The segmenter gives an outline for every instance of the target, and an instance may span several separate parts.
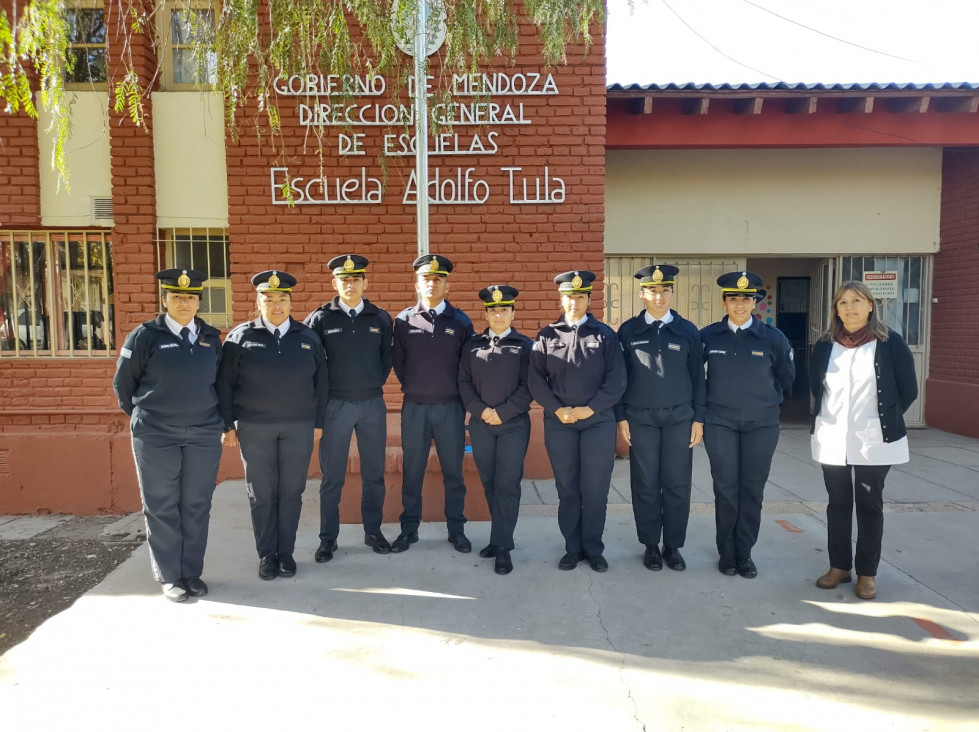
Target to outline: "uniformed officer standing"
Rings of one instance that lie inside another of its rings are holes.
[[[587,313],[595,273],[581,270],[563,273],[553,278],[559,287],[564,315],[556,322],[543,328],[539,333],[532,353],[528,381],[532,397],[544,407],[545,444],[555,477],[559,500],[559,525],[566,542],[566,552],[558,564],[561,570],[572,570],[586,557],[595,571],[605,572],[608,568],[602,539],[615,450],[616,428],[613,408],[619,401],[626,387],[624,360],[615,331]]]
[[[781,331],[753,317],[752,312],[757,301],[765,297],[759,275],[743,271],[724,274],[716,282],[722,289],[722,302],[727,313],[721,321],[702,328],[701,335],[707,367],[707,407],[704,440],[711,466],[715,499],[716,542],[719,555],[719,572],[753,579],[758,573],[750,554],[759,533],[764,488],[779,437],[779,407],[785,390],[789,389],[794,379],[794,364],[791,346]]]
[[[479,552],[483,558],[495,557],[494,572],[503,575],[512,571],[510,552],[514,547],[513,535],[518,516],[524,460],[529,443],[530,431],[529,413],[531,398],[527,383],[529,356],[534,343],[511,327],[518,289],[505,285],[493,285],[480,291],[478,296],[483,301],[488,329],[470,339],[463,351],[459,374],[459,389],[462,400],[470,414],[469,431],[474,457],[491,513],[490,543]]]
[[[346,475],[351,436],[356,431],[362,490],[361,511],[366,543],[378,554],[387,554],[392,547],[381,531],[385,488],[384,478],[387,428],[387,417],[382,388],[390,373],[392,365],[392,319],[387,313],[362,296],[368,285],[366,271],[369,262],[366,257],[351,254],[334,257],[327,264],[334,274],[333,285],[338,295],[308,316],[305,321],[321,338],[326,351],[330,375],[330,391],[319,454],[322,477],[320,489],[320,542],[315,554],[316,562],[325,563],[334,557],[340,525],[339,506]]]
[[[458,552],[471,552],[471,544],[464,532],[465,485],[462,473],[462,463],[465,446],[465,412],[458,392],[458,371],[462,347],[473,333],[472,321],[465,313],[453,307],[445,298],[448,291],[447,275],[453,270],[453,263],[443,256],[430,254],[417,257],[412,266],[416,273],[415,289],[419,297],[419,303],[400,312],[394,323],[394,370],[404,393],[401,423],[403,470],[401,532],[392,545],[392,552],[404,552],[418,540],[417,530],[422,516],[422,487],[431,444],[433,440],[443,476],[448,539]]]
[[[228,446],[240,445],[257,551],[260,559],[258,574],[264,580],[296,575],[297,567],[293,554],[309,463],[315,439],[321,436],[329,384],[325,357],[320,339],[312,330],[290,317],[292,289],[297,279],[285,272],[273,270],[255,274],[251,283],[256,286],[259,317],[232,330],[225,341],[218,385],[219,403],[225,431],[222,443]]]
[[[640,282],[640,296],[646,310],[622,324],[618,333],[625,356],[627,387],[622,400],[616,407],[619,432],[629,445],[632,501],[639,541],[646,546],[643,563],[649,570],[660,571],[664,561],[673,570],[682,571],[687,567],[679,549],[684,546],[690,507],[692,466],[692,448],[702,440],[706,398],[702,345],[698,328],[671,308],[678,268],[671,265],[654,265],[637,270],[633,276]],[[663,540],[662,555],[659,548],[661,533]]]
[[[119,353],[113,386],[122,410],[131,417],[132,442],[153,571],[167,599],[175,602],[207,594],[208,588],[201,578],[208,533],[209,514],[221,455],[222,422],[218,412],[215,384],[221,355],[220,332],[196,316],[207,274],[196,269],[167,269],[156,273],[161,285],[164,314],[135,328],[127,337]]]

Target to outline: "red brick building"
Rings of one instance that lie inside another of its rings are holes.
[[[681,311],[707,323],[712,317],[712,278],[719,267],[749,266],[771,279],[773,296],[765,306],[776,324],[803,279],[810,303],[800,348],[817,332],[827,290],[840,278],[880,268],[904,268],[895,314],[916,333],[924,390],[922,422],[977,435],[973,421],[960,417],[979,408],[979,341],[963,337],[979,271],[979,124],[977,87],[606,87],[603,40],[586,56],[570,53],[568,66],[544,69],[531,29],[525,29],[516,65],[493,68],[487,77],[454,81],[462,110],[449,136],[431,141],[430,249],[455,261],[449,298],[481,324],[477,289],[502,280],[521,289],[515,326],[530,336],[558,313],[552,275],[576,267],[605,273],[592,310],[616,325],[638,307],[627,290],[635,263],[657,255],[683,261],[689,284],[677,292]],[[293,313],[300,318],[333,295],[325,263],[336,254],[357,250],[371,258],[368,298],[393,313],[412,303],[416,248],[411,156],[406,154],[398,100],[364,82],[351,111],[325,110],[303,82],[284,80],[278,98],[282,135],[257,137],[250,117],[243,117],[240,143],[228,138],[215,95],[196,93],[176,47],[157,50],[147,41],[136,48],[140,71],[148,78],[161,60],[165,72],[147,103],[147,128],[138,130],[109,108],[107,89],[119,72],[112,45],[103,50],[106,82],[91,78],[72,86],[75,132],[68,149],[72,193],[56,192],[45,125],[21,115],[0,115],[0,351],[0,512],[124,512],[140,508],[127,423],[110,390],[117,346],[134,326],[155,314],[159,296],[152,272],[166,266],[198,266],[211,272],[202,310],[206,319],[224,329],[251,316],[251,273],[275,266],[299,277]],[[389,521],[399,510],[398,386],[389,382]],[[547,476],[538,412],[526,474]],[[356,520],[356,462],[351,459],[344,518]],[[470,516],[487,516],[470,463]],[[238,451],[226,450],[221,478],[241,476]],[[82,4],[91,19],[103,12],[112,39],[112,4]],[[284,205],[280,185],[289,180],[300,193],[293,206]],[[321,123],[336,114],[353,115],[351,128]],[[439,519],[441,501],[429,501],[426,518]],[[856,243],[840,234],[858,220]],[[322,133],[323,158],[307,143]]]

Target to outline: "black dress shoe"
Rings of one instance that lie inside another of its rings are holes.
[[[741,577],[748,578],[753,578],[757,577],[757,570],[755,565],[749,557],[748,559],[738,561],[737,566],[737,572]]]
[[[192,577],[182,580],[187,594],[192,597],[200,597],[208,594],[208,588],[205,582],[199,577]]]
[[[314,558],[317,563],[325,563],[333,559],[334,553],[338,547],[336,540],[325,542],[321,542],[315,553]]]
[[[186,600],[188,596],[186,589],[182,582],[178,580],[177,582],[162,584],[162,590],[165,597],[172,602],[178,603]]]
[[[496,574],[503,575],[508,574],[512,571],[513,567],[510,555],[510,550],[503,548],[497,548],[495,557],[494,570]]]
[[[295,575],[297,571],[297,565],[292,555],[278,555],[278,575],[284,577],[291,577]]]
[[[718,570],[723,574],[727,576],[734,576],[738,573],[735,562],[729,559],[721,558],[718,563]]]
[[[470,553],[472,548],[470,540],[461,532],[457,533],[448,533],[448,540],[459,553]]]
[[[572,570],[576,568],[580,560],[584,558],[583,554],[580,552],[568,552],[560,559],[558,566],[560,570]]]
[[[663,554],[663,558],[666,564],[671,570],[678,571],[682,571],[686,569],[686,563],[678,550],[664,547]]]
[[[593,570],[597,572],[607,572],[609,565],[603,555],[597,555],[589,558],[590,565]]]
[[[391,545],[381,532],[376,533],[378,534],[365,534],[365,538],[364,541],[365,545],[372,547],[374,552],[380,554],[387,554],[391,552]]]
[[[662,569],[663,565],[662,557],[658,546],[654,545],[647,545],[644,554],[643,563],[646,568],[655,571],[659,571]]]
[[[402,531],[396,539],[391,545],[390,551],[393,553],[399,553],[407,551],[410,547],[410,544],[417,543],[418,541],[418,535],[417,531],[411,532],[406,532]]]
[[[485,558],[489,558],[496,557],[498,552],[498,547],[493,544],[489,544],[479,551],[479,556]]]
[[[267,555],[260,558],[260,563],[258,575],[262,580],[271,580],[277,577],[279,573],[278,559],[275,555]]]

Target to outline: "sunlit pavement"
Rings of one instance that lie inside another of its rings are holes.
[[[685,549],[687,572],[645,570],[628,504],[611,505],[605,534],[610,571],[598,575],[584,563],[571,573],[557,570],[564,543],[546,503],[528,509],[518,525],[513,574],[496,577],[490,560],[453,551],[442,524],[422,524],[421,541],[404,554],[379,556],[363,545],[360,527],[344,525],[336,558],[325,566],[313,563],[318,513],[313,483],[303,512],[296,578],[259,581],[243,485],[228,481],[216,491],[205,577],[212,591],[206,598],[177,605],[165,601],[150,576],[145,546],[92,591],[0,659],[0,725],[6,730],[140,729],[507,730],[979,730],[979,443],[929,430],[912,435],[919,461],[935,460],[914,491],[914,472],[898,474],[887,515],[877,601],[856,600],[851,583],[830,591],[815,588],[815,579],[826,570],[825,527],[810,465],[792,469],[801,435],[784,436],[769,505],[754,556],[760,575],[752,581],[717,572],[712,515],[702,504],[695,505]],[[489,524],[472,523],[466,528],[476,550],[488,541]]]

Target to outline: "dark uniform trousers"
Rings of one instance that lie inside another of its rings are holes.
[[[689,446],[694,410],[689,404],[663,408],[627,408],[626,413],[630,431],[631,444],[629,453],[632,500],[639,542],[657,547],[662,533],[664,547],[678,549],[684,546],[690,510],[692,466],[692,450]]]
[[[607,508],[607,503],[615,452],[616,426],[613,411],[609,409],[572,424],[565,424],[552,414],[545,414],[545,444],[554,475],[559,499],[558,522],[566,543],[566,552],[582,552],[589,557],[596,557],[604,553],[603,537]]]
[[[331,398],[327,404],[324,427],[319,450],[319,458],[322,475],[320,490],[320,543],[329,543],[337,539],[340,525],[339,505],[346,476],[351,438],[355,431],[360,462],[360,471],[362,487],[361,512],[364,531],[369,534],[380,534],[385,494],[384,472],[385,468],[387,420],[386,407],[382,396],[361,401],[347,401]]]
[[[726,561],[742,561],[751,558],[751,551],[757,540],[760,526],[764,487],[769,475],[772,461],[779,437],[779,427],[777,423],[709,418],[704,428],[704,441],[710,463],[715,501],[716,544],[719,556]]]
[[[443,403],[427,404],[404,401],[401,417],[401,434],[403,454],[403,476],[402,495],[403,511],[400,518],[402,532],[416,532],[421,520],[422,510],[422,488],[431,445],[433,439],[441,468],[445,493],[445,514],[448,531],[452,533],[463,533],[465,524],[464,507],[466,490],[462,472],[462,464],[465,445],[465,411],[461,400]]]
[[[210,509],[222,452],[221,441],[222,423],[215,409],[213,422],[205,425],[175,425],[163,423],[144,413],[131,418],[132,444],[144,510],[148,542],[154,575],[159,582],[168,583],[202,575],[208,533]]]
[[[831,567],[846,570],[854,568],[859,576],[876,576],[880,558],[884,519],[882,494],[886,476],[890,469],[891,465],[856,465],[836,466],[823,464],[822,468],[828,495],[827,515],[828,553]],[[854,501],[855,502],[858,532],[855,560],[851,540]]]
[[[237,429],[258,555],[262,557],[272,555],[293,555],[309,463],[314,443],[314,422],[262,422],[239,420]]]
[[[518,517],[524,460],[528,448],[530,435],[530,417],[525,412],[499,425],[489,425],[474,416],[470,421],[469,430],[473,453],[491,514],[491,528],[490,543],[498,547],[512,550],[514,546],[513,536]]]

